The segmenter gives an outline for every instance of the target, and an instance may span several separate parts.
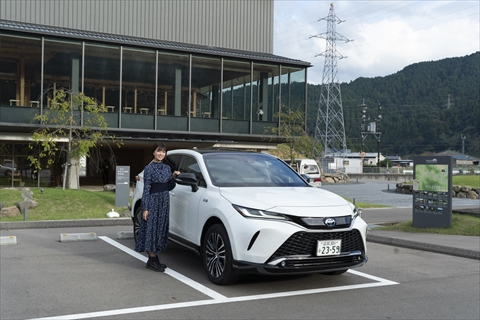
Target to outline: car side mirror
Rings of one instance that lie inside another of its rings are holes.
[[[302,174],[300,175],[308,184],[310,180],[310,176],[306,174]]]
[[[197,180],[195,174],[193,173],[187,172],[189,173],[182,173],[178,175],[175,179],[175,182],[178,184],[182,185],[191,186],[192,190],[192,192],[196,192],[198,189]]]

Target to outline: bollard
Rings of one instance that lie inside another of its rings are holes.
[[[387,186],[387,192],[391,191],[389,189],[389,183]]]
[[[24,221],[27,221],[27,208],[24,208],[23,211],[24,217]]]

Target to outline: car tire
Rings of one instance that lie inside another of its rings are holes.
[[[342,269],[344,270],[340,270],[328,272],[323,272],[320,274],[329,275],[339,275],[344,273],[349,270],[347,269]]]
[[[142,218],[142,209],[140,205],[135,211],[135,213],[133,219],[133,234],[135,242],[136,244],[138,232],[140,228]]]
[[[219,224],[215,224],[208,229],[204,237],[202,248],[202,258],[204,266],[210,281],[218,285],[225,285],[232,284],[238,281],[239,276],[233,267],[232,251],[228,235],[223,225]]]

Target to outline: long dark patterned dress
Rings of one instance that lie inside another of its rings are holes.
[[[151,193],[151,189],[152,183],[167,183],[172,177],[171,169],[168,165],[161,163],[152,162],[144,168],[144,186],[141,205],[143,210],[148,210],[148,216],[147,221],[142,219],[136,242],[135,250],[138,252],[144,252],[151,251],[157,254],[166,250],[168,239],[170,202],[169,201],[169,191],[164,191],[155,193]]]

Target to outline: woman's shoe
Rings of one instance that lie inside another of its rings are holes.
[[[159,257],[158,256],[152,257],[149,256],[149,258],[147,262],[146,268],[149,268],[150,266],[151,261],[155,260],[156,257],[156,261],[165,269],[167,268],[166,264],[160,263]]]
[[[154,271],[159,272],[164,272],[165,270],[165,268],[159,263],[158,258],[159,257],[150,257],[149,255],[149,258],[147,262],[146,267],[147,268]]]
[[[164,269],[165,269],[168,267],[164,264],[160,262],[160,259],[157,255],[156,257],[157,261]]]

